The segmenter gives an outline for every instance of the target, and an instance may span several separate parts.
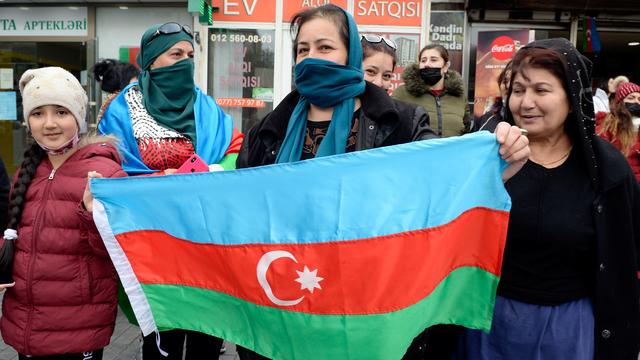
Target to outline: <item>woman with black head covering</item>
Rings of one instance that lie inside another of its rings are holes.
[[[528,131],[531,150],[529,161],[524,168],[505,184],[513,203],[511,211],[501,279],[498,290],[491,333],[467,330],[463,336],[457,358],[469,359],[637,359],[640,346],[640,312],[638,288],[640,237],[640,189],[624,157],[613,146],[596,136],[590,77],[592,64],[566,39],[551,39],[533,42],[519,51],[513,61],[513,70],[506,117]]]

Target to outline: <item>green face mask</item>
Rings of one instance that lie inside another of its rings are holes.
[[[172,65],[142,72],[138,82],[143,94],[143,102],[145,107],[150,114],[158,123],[167,128],[172,129],[189,138],[195,144],[195,127],[194,104],[195,100],[194,63],[192,58],[179,61]]]

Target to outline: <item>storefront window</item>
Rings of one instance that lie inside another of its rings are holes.
[[[275,30],[241,29],[210,29],[208,39],[209,43],[208,62],[209,71],[208,82],[208,93],[215,98],[217,103],[222,106],[225,112],[232,116],[237,127],[246,132],[269,112],[273,109],[274,88]]]

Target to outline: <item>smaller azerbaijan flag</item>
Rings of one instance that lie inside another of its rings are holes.
[[[601,51],[601,43],[598,32],[595,18],[587,16],[584,19],[582,34],[583,32],[582,53],[593,53]]]
[[[455,138],[430,140],[297,162],[224,172],[92,180],[90,186],[95,197],[94,218],[121,279],[143,333],[176,328],[193,330],[217,336],[254,350],[273,359],[400,359],[416,335],[433,324],[455,324],[489,331],[500,273],[511,202],[500,177],[505,164],[499,157],[495,135],[483,132]]]
[[[136,61],[137,54],[141,51],[139,47],[120,47],[119,52],[119,60],[122,62],[126,63],[130,63],[139,68],[139,66]]]

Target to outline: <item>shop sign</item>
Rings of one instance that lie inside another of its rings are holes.
[[[316,7],[328,4],[333,4],[338,6],[346,10],[348,5],[348,0],[287,0],[283,2],[284,9],[283,16],[283,22],[288,22],[292,19],[294,15],[301,11],[305,10],[309,8]]]
[[[87,9],[86,7],[79,7],[74,9],[70,9],[65,7],[44,7],[22,8],[10,8],[2,8],[0,15],[0,36],[87,36],[88,32]]]
[[[239,29],[223,29],[215,28],[209,30],[209,59],[208,64],[210,75],[208,81],[209,94],[213,95],[219,105],[223,107],[225,112],[235,119],[242,119],[242,129],[249,129],[270,111],[273,109],[273,97],[275,58],[275,30]]]
[[[223,0],[221,1],[216,1],[214,5],[218,7],[218,12],[213,14],[213,22],[219,21],[254,22],[275,22],[276,8],[276,0]]]
[[[497,81],[499,75],[520,48],[534,39],[534,34],[533,30],[525,29],[517,30],[487,31],[478,32],[476,60],[476,67],[474,111],[474,116],[479,117],[491,109],[495,103],[500,99],[500,93]]]
[[[430,44],[439,44],[449,51],[451,68],[462,74],[463,56],[464,32],[464,11],[431,11],[429,31],[430,37]]]
[[[358,25],[377,25],[400,26],[421,26],[422,12],[422,0],[354,0],[354,16],[355,20]]]

